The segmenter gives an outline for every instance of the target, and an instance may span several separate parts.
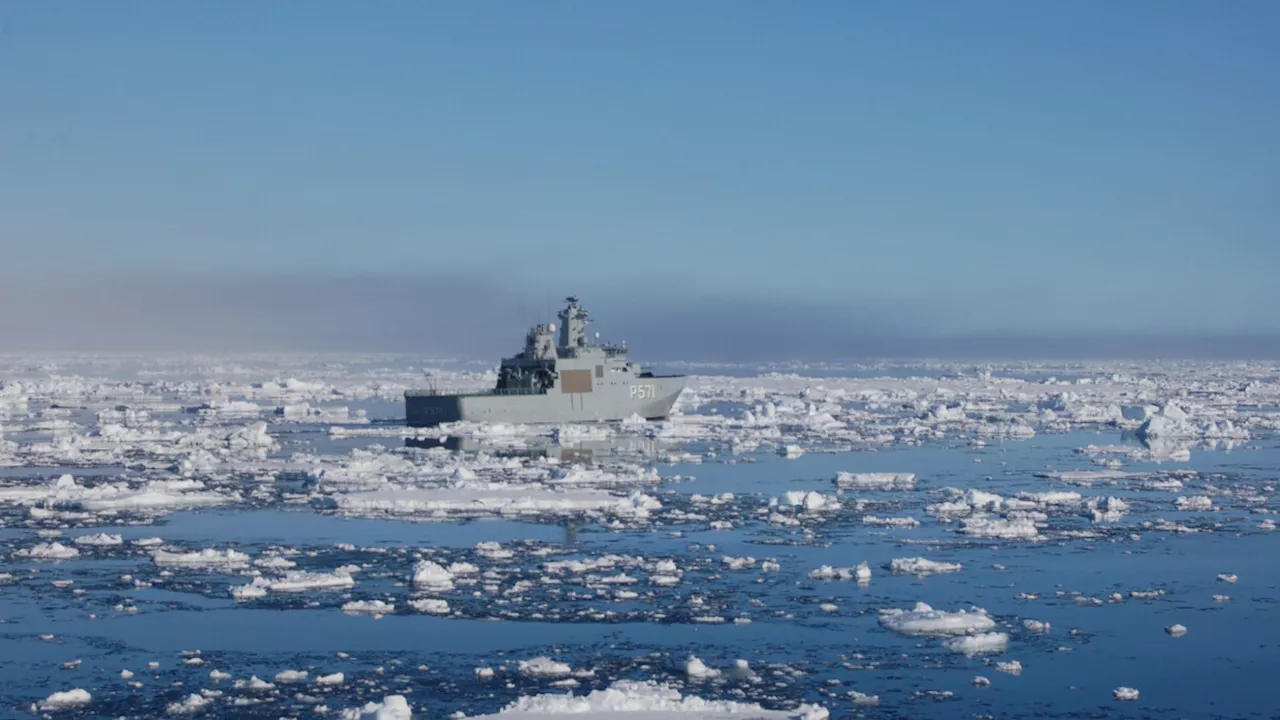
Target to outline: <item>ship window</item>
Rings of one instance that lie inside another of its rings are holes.
[[[595,377],[599,378],[603,377],[603,365],[595,365]]]

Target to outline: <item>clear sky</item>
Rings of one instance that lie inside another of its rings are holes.
[[[8,2],[0,12],[0,275],[134,273],[140,276],[472,276],[552,297],[609,289],[866,308],[941,331],[1039,331],[1280,332],[1280,2],[1265,0],[802,2],[751,0],[564,2]]]

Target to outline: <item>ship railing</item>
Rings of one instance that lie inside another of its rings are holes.
[[[626,346],[613,344],[598,344],[596,345],[589,345],[581,349],[590,350],[602,350],[607,357],[613,357],[626,355],[628,351]],[[578,358],[584,356],[577,347],[560,347],[557,351],[560,358]]]
[[[494,388],[490,388],[475,394],[500,395],[540,395],[547,394],[547,389],[543,388],[506,388],[502,389]]]
[[[543,395],[547,394],[547,389],[529,388],[479,388],[468,390],[463,389],[455,390],[423,389],[409,390],[405,393],[407,397],[462,396],[506,396]]]

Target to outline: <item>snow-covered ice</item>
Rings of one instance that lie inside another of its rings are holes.
[[[824,720],[831,715],[825,708],[812,704],[801,704],[794,709],[769,711],[757,704],[728,700],[718,701],[683,695],[676,688],[652,682],[643,683],[623,680],[606,688],[578,696],[571,694],[546,694],[522,697],[494,714],[468,717],[537,718],[542,720],[618,715],[636,720],[657,720],[670,717],[695,717],[705,720],[749,718],[769,719]]]
[[[911,610],[895,608],[883,609],[879,611],[880,623],[888,629],[904,634],[915,635],[962,635],[986,632],[996,627],[994,620],[982,608],[962,609],[952,611],[936,610],[924,602],[917,602]]]

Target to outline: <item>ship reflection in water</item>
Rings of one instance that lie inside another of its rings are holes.
[[[675,448],[675,443],[661,442],[652,438],[616,438],[562,442],[547,437],[521,438],[513,442],[513,438],[493,439],[482,439],[470,437],[447,436],[442,438],[405,438],[406,447],[430,449],[439,448],[462,452],[481,452],[498,457],[552,458],[567,463],[595,464],[617,461],[641,462],[660,458],[669,450]]]

